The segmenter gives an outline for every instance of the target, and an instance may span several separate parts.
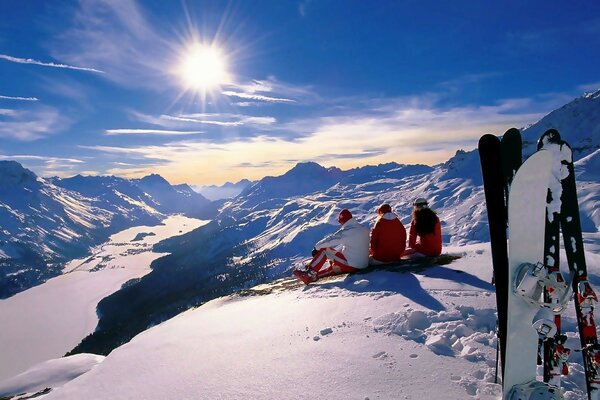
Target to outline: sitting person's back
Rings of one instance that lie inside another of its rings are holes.
[[[338,215],[338,222],[342,225],[340,229],[333,234],[317,243],[313,251],[313,258],[309,264],[304,268],[294,270],[293,274],[306,284],[314,282],[323,277],[338,274],[355,272],[368,266],[369,257],[368,253],[369,249],[369,229],[356,221],[348,209],[343,209]]]
[[[432,257],[439,256],[442,250],[442,246],[441,223],[436,213],[428,207],[428,203],[425,199],[421,198],[414,202],[413,216],[409,232],[409,247],[404,255],[410,255],[415,253],[419,253],[423,255]]]
[[[371,263],[375,264],[380,263],[399,261],[405,249],[406,243],[406,231],[404,226],[396,214],[392,212],[390,204],[383,204],[377,210],[379,217],[371,233],[370,246]]]

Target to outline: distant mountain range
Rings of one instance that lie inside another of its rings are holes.
[[[42,179],[15,161],[0,161],[0,257],[0,298],[4,298],[42,282],[61,273],[63,263],[75,257],[84,255],[91,247],[106,240],[111,234],[132,226],[158,224],[167,214],[182,213],[193,217],[210,218],[217,212],[211,202],[186,185],[172,186],[160,176],[152,175],[134,181],[110,176],[76,176],[65,179],[56,178]]]
[[[250,181],[247,179],[243,179],[236,183],[227,182],[222,185],[195,186],[193,189],[208,199],[213,201],[217,200],[228,199],[235,197],[240,194],[243,190],[254,182]]]

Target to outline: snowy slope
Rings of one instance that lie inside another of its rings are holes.
[[[183,399],[370,399],[501,399],[501,387],[495,383],[495,299],[491,276],[489,243],[448,248],[447,252],[463,256],[449,265],[432,267],[419,272],[404,273],[377,271],[368,274],[338,277],[306,287],[300,286],[284,289],[282,285],[263,285],[242,293],[217,299],[152,328],[116,350],[89,372],[64,385],[48,372],[47,387],[56,387],[44,399]],[[570,360],[571,374],[565,381],[566,400],[583,399],[583,375],[580,356],[575,354]],[[571,306],[564,319],[569,345],[576,347],[574,311]],[[24,376],[0,383],[0,394],[10,394],[9,387],[25,387]],[[587,258],[597,262],[599,242],[596,237],[592,253]],[[591,271],[593,281],[599,283],[598,266]],[[42,387],[38,381],[27,390],[33,392]]]

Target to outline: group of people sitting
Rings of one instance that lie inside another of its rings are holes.
[[[442,246],[441,224],[437,214],[429,207],[426,199],[419,198],[413,202],[412,218],[409,230],[408,241],[408,249],[406,245],[407,234],[404,226],[389,204],[383,204],[377,208],[378,219],[370,233],[368,228],[356,221],[348,209],[342,209],[337,218],[342,227],[332,235],[318,242],[313,250],[313,260],[304,268],[295,270],[293,274],[306,284],[316,281],[320,278],[332,275],[355,272],[370,265],[374,265],[398,262],[399,260],[418,256],[427,256],[434,257],[441,254]]]

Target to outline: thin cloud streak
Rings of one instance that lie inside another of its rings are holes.
[[[63,162],[79,164],[80,163],[84,163],[84,161],[77,159],[70,158],[50,157],[46,156],[28,155],[10,155],[12,156],[4,155],[0,155],[0,159],[5,160],[17,159],[18,160],[31,160],[49,162]]]
[[[228,91],[224,91],[220,93],[229,97],[234,97],[251,100],[258,101],[270,102],[281,103],[294,103],[297,101],[291,99],[271,97],[262,95],[245,93],[241,92]]]
[[[10,100],[23,101],[38,101],[39,99],[35,97],[22,97],[6,96],[0,95],[0,99]]]
[[[0,59],[4,59],[11,62],[23,64],[31,64],[41,66],[56,68],[68,69],[75,70],[98,73],[104,74],[105,72],[97,69],[85,67],[81,67],[63,64],[58,64],[51,62],[44,62],[36,60],[29,58],[20,58],[2,54],[0,54]]]
[[[275,124],[277,122],[276,118],[268,116],[260,117],[238,114],[223,113],[219,114],[215,113],[201,113],[173,115],[163,114],[158,117],[137,112],[131,111],[130,113],[136,120],[165,128],[189,128],[199,124],[212,125],[224,127],[238,127],[247,125],[264,127]]]
[[[166,130],[144,129],[110,129],[105,131],[106,135],[126,135],[130,134],[141,135],[188,135],[204,133],[206,132],[202,131],[186,131]]]

